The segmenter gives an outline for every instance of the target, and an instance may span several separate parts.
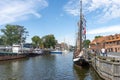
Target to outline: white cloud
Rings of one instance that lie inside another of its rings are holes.
[[[94,16],[100,16],[96,18],[100,19],[98,20],[102,22],[111,20],[116,18],[120,18],[120,0],[83,0],[83,9],[85,14],[89,14],[93,12],[98,13],[93,15]],[[78,16],[79,14],[80,9],[79,11],[80,7],[80,0],[69,0],[69,1],[64,7],[65,11],[69,13],[70,14],[75,15],[73,16]]]
[[[48,2],[47,4],[46,0],[11,0],[13,1],[9,0],[0,0],[0,25],[8,23],[15,22],[21,20],[27,19],[30,15],[33,15],[39,18],[42,16],[37,12],[43,8],[47,7],[48,6]]]
[[[120,25],[113,25],[115,26],[104,27],[91,30],[88,31],[87,34],[101,34],[114,33],[115,34],[120,32]]]
[[[79,13],[79,0],[69,0],[69,1],[64,7],[65,11],[75,16],[77,16]]]

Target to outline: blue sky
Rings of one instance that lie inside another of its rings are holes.
[[[0,23],[1,27],[0,28],[3,28],[4,25],[9,24],[16,24],[24,26],[29,31],[29,35],[27,38],[27,42],[31,42],[31,37],[34,37],[32,36],[37,35],[41,37],[48,34],[54,34],[56,38],[59,42],[63,42],[64,41],[70,44],[74,45],[77,29],[77,23],[79,20],[79,10],[80,6],[79,4],[79,0],[11,0],[0,0]],[[118,33],[119,35],[120,31],[120,0],[83,0],[83,12],[87,22],[87,27],[86,25],[87,33],[87,39],[93,40],[92,39],[97,35],[110,35]]]

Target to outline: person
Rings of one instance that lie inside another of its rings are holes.
[[[105,48],[103,48],[102,47],[101,52],[103,56],[107,56]]]

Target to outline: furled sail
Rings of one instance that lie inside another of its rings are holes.
[[[86,38],[86,21],[82,13],[82,0],[80,2],[80,19],[78,23],[77,22],[78,26],[78,31],[76,40],[76,44],[74,53],[74,57],[72,58],[76,59],[74,58],[79,58],[83,56],[84,52],[83,51],[84,45],[84,41]]]

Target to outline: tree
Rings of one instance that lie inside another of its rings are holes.
[[[3,36],[1,36],[0,39],[0,45],[4,45],[5,44],[4,41],[5,40]]]
[[[99,35],[100,36],[95,36],[95,40],[97,38],[103,37]]]
[[[45,48],[50,48],[53,47],[54,49],[57,42],[54,36],[55,35],[50,34],[52,35],[47,35],[42,38],[43,43]]]
[[[23,27],[25,26],[15,25],[9,25],[9,24],[5,26],[5,29],[1,29],[1,32],[4,34],[2,36],[5,44],[8,45],[19,44],[23,42],[25,42],[26,38],[26,34],[29,32],[25,30],[27,29]]]
[[[33,36],[32,38],[32,42],[34,47],[40,47],[40,46],[42,43],[42,41],[39,36]]]
[[[89,48],[90,40],[85,40],[84,43],[84,47]]]

